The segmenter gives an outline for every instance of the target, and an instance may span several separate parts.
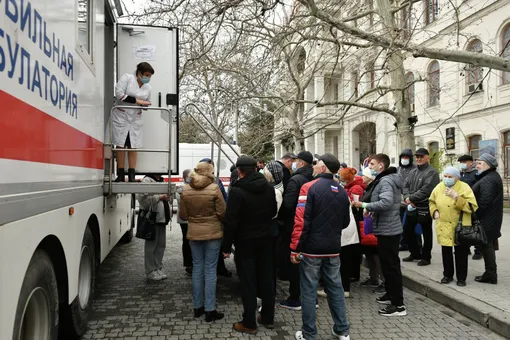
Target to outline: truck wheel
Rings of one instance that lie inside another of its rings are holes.
[[[135,218],[135,194],[132,194],[131,205],[131,214],[130,229],[126,231],[124,235],[122,236],[121,241],[124,243],[130,243],[132,240],[134,236]]]
[[[60,314],[64,333],[66,335],[65,339],[74,339],[78,338],[84,334],[87,328],[88,319],[91,314],[93,301],[96,269],[95,246],[93,235],[88,225],[85,230],[80,255],[79,273],[78,284],[78,295],[71,304],[62,309],[64,312]]]
[[[59,311],[57,281],[52,262],[47,253],[43,250],[39,249],[34,253],[24,278],[17,306],[14,327],[13,340],[56,340],[58,336],[58,315]]]

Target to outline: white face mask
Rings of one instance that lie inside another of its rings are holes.
[[[410,160],[408,159],[401,159],[401,164],[404,166],[408,166],[410,164]]]

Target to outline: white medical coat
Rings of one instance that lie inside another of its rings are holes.
[[[112,126],[112,141],[115,146],[124,146],[129,132],[131,147],[136,149],[143,147],[142,143],[143,135],[142,130],[143,126],[142,115],[142,106],[122,101],[128,96],[134,97],[141,100],[150,101],[151,93],[151,86],[148,84],[144,84],[140,87],[137,81],[137,77],[133,74],[124,74],[117,83],[115,89],[116,105],[129,106],[133,106],[133,109],[113,109],[111,120]]]

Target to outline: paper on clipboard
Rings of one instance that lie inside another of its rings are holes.
[[[133,57],[134,59],[145,60],[156,60],[156,46],[150,45],[141,45],[139,46],[133,45]]]

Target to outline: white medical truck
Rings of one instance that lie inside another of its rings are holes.
[[[0,0],[0,150],[0,339],[29,340],[75,339],[85,332],[92,307],[96,268],[121,238],[131,239],[134,216],[134,193],[172,193],[174,186],[170,183],[114,183],[115,150],[105,136],[114,99],[114,87],[117,79],[124,73],[133,73],[138,62],[147,61],[153,66],[151,108],[143,112],[144,130],[144,149],[139,151],[138,174],[178,174],[178,123],[175,118],[178,111],[178,33],[176,28],[124,25],[117,24],[117,18],[123,14],[119,0]]]

